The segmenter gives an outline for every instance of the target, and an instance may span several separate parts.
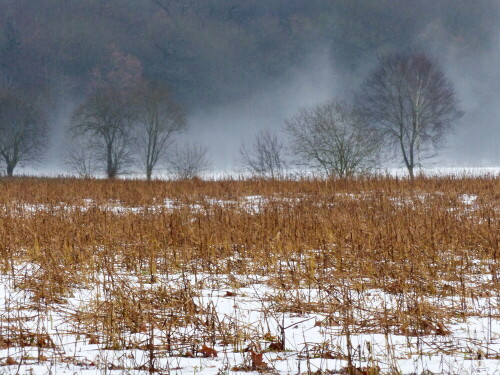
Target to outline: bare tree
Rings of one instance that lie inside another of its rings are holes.
[[[206,147],[195,144],[187,144],[176,148],[170,157],[168,169],[177,179],[189,179],[199,177],[201,173],[207,171],[210,167],[211,163],[208,157],[208,151]]]
[[[15,89],[11,89],[0,92],[0,153],[1,161],[6,168],[6,172],[8,176],[12,176],[15,168],[19,165],[26,165],[37,161],[47,146],[47,125],[45,116],[41,109],[40,99],[39,95],[35,89]]]
[[[352,107],[343,102],[331,101],[309,109],[303,108],[292,118],[285,122],[285,129],[290,137],[292,152],[295,156],[298,163],[321,170],[328,176],[349,177],[359,173],[365,173],[377,167],[380,163],[380,148],[377,139],[369,130],[363,127],[359,117]]]
[[[88,146],[98,164],[104,168],[108,178],[113,178],[125,171],[132,161],[131,128],[134,117],[134,112],[127,97],[124,93],[111,90],[101,90],[91,95],[83,104],[76,108],[72,118],[71,132],[73,136],[79,138],[81,143]]]
[[[243,144],[240,150],[240,164],[245,170],[255,175],[263,177],[277,178],[281,177],[286,167],[283,144],[275,134],[268,131],[260,131],[255,137],[253,143],[249,146]]]
[[[87,178],[92,176],[97,171],[96,168],[99,162],[96,157],[96,153],[92,144],[90,139],[73,139],[70,133],[65,143],[66,145],[64,152],[64,163],[68,169],[77,173],[80,177]]]
[[[184,112],[180,106],[174,103],[167,88],[159,85],[153,86],[149,84],[143,83],[136,92],[135,96],[136,112],[136,133],[137,145],[145,167],[147,180],[151,179],[154,168],[160,162],[167,156],[167,152],[173,141],[173,136],[177,133],[183,130],[186,126]]]
[[[462,116],[452,83],[447,79],[438,65],[424,54],[386,56],[380,59],[378,67],[361,87],[357,100],[368,123],[389,143],[401,151],[402,158],[411,178],[414,178],[414,169],[421,166],[423,160],[434,157],[445,135],[451,128],[451,123]]]
[[[72,136],[79,140],[81,145],[92,151],[91,159],[87,150],[83,154],[77,150],[71,153],[69,159],[71,165],[71,158],[87,158],[87,161],[95,160],[99,167],[103,167],[108,178],[113,178],[124,172],[133,161],[132,128],[136,114],[134,106],[133,95],[141,80],[142,72],[142,65],[136,57],[124,53],[114,45],[108,45],[106,52],[106,64],[95,66],[91,73],[91,78],[89,86],[89,95],[83,103],[75,109],[72,118],[70,131]],[[80,160],[72,164],[78,168],[85,166],[86,161]]]

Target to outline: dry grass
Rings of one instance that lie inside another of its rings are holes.
[[[471,302],[480,297],[498,296],[500,185],[496,176],[480,177],[418,178],[413,182],[404,179],[376,178],[341,180],[266,181],[262,180],[152,182],[22,178],[0,180],[0,268],[25,295],[15,308],[30,308],[42,315],[49,304],[63,306],[76,289],[95,288],[98,295],[84,308],[72,312],[73,329],[91,343],[100,344],[109,349],[137,348],[149,353],[148,372],[156,371],[155,358],[160,355],[206,355],[201,348],[223,343],[241,350],[253,340],[251,329],[221,322],[210,306],[198,306],[195,298],[207,286],[222,290],[241,287],[238,275],[252,277],[263,276],[275,293],[262,297],[270,307],[268,313],[278,321],[280,312],[300,314],[318,313],[325,318],[316,325],[327,327],[340,326],[347,341],[345,356],[352,368],[353,354],[349,336],[363,331],[411,336],[447,335],[450,319],[479,314]],[[1,347],[38,346],[43,357],[43,349],[56,346],[47,333],[25,330],[12,310],[1,322]],[[371,299],[368,290],[380,290],[393,297],[398,306]],[[334,357],[332,350],[315,348],[308,355]],[[269,343],[284,346],[281,329]],[[498,318],[498,303],[489,312]],[[247,365],[257,367],[255,360]]]

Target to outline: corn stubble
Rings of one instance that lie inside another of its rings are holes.
[[[112,350],[137,349],[145,352],[147,361],[135,367],[152,373],[162,371],[159,360],[162,356],[217,357],[216,345],[249,353],[248,364],[235,364],[234,370],[272,371],[272,365],[263,362],[262,351],[284,351],[287,345],[281,314],[317,314],[315,326],[331,329],[343,342],[342,348],[326,345],[305,346],[299,357],[345,360],[344,373],[380,373],[376,364],[357,366],[351,336],[360,333],[379,333],[387,337],[387,357],[391,356],[389,337],[393,334],[416,337],[449,335],[449,321],[481,313],[470,302],[479,297],[498,297],[500,189],[497,177],[465,177],[418,178],[414,181],[389,178],[283,181],[248,180],[159,182],[20,178],[0,181],[0,259],[3,278],[24,296],[7,298],[0,324],[0,347],[5,348],[38,347],[38,360],[72,361],[61,354],[61,358],[45,358],[46,350],[56,348],[62,338],[49,336],[44,328],[49,305],[65,311],[73,331],[58,334],[75,334],[89,344]],[[263,280],[274,292],[261,297],[266,301],[266,314],[277,322],[278,332],[259,332],[254,328],[220,320],[213,306],[200,305],[197,298],[204,288],[220,289],[223,298],[234,298],[242,283],[237,280]],[[73,309],[66,302],[78,290],[93,291],[88,303]],[[40,324],[29,328],[17,312],[23,308],[34,312]],[[499,319],[498,298],[487,312],[492,319]],[[375,300],[372,290],[380,290],[393,302]],[[3,364],[18,363],[9,356]]]

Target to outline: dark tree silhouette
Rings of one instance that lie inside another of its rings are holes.
[[[76,108],[73,114],[70,132],[72,137],[79,139],[84,148],[92,151],[91,155],[87,152],[82,153],[80,148],[69,151],[69,165],[81,171],[83,165],[88,171],[87,161],[94,161],[105,169],[108,178],[113,178],[124,171],[133,163],[132,128],[136,116],[133,94],[141,79],[141,64],[134,56],[124,54],[111,44],[108,48],[108,63],[103,66],[98,66],[93,69],[91,83],[89,89],[90,93],[86,100]],[[85,157],[86,161],[82,160],[76,162],[79,157]]]
[[[0,92],[0,155],[2,163],[5,164],[7,176],[12,176],[15,168],[19,165],[27,165],[37,161],[45,149],[47,144],[47,125],[44,113],[41,108],[40,99],[35,89],[23,89],[11,89]]]
[[[124,172],[132,162],[131,129],[133,122],[134,114],[127,96],[120,92],[108,90],[104,90],[93,94],[82,104],[76,108],[72,118],[71,133],[90,149],[93,153],[93,158],[98,164],[104,166],[107,178],[114,178],[120,173]],[[71,157],[78,156],[71,153]]]

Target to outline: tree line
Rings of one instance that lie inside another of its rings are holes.
[[[244,170],[256,176],[276,178],[284,176],[288,167],[300,167],[321,172],[327,176],[344,178],[376,171],[391,157],[401,161],[412,179],[418,167],[437,154],[452,123],[463,115],[452,84],[437,63],[424,53],[410,54],[392,54],[380,58],[377,67],[362,84],[351,102],[337,99],[308,108],[300,108],[283,126],[285,139],[267,131],[258,133],[253,142],[241,145],[239,164]],[[107,64],[93,68],[85,97],[73,112],[68,128],[69,146],[64,154],[68,168],[82,176],[89,176],[98,173],[114,178],[140,163],[148,181],[159,166],[166,166],[169,172],[179,178],[192,178],[207,170],[210,164],[206,149],[198,145],[178,145],[175,138],[187,127],[184,108],[174,100],[168,87],[162,81],[151,81],[144,77],[140,61],[111,45]],[[16,166],[29,164],[39,159],[47,144],[47,123],[43,108],[44,93],[32,87],[17,87],[13,85],[0,91],[0,158],[8,176],[12,176]]]
[[[379,53],[391,54],[398,51],[433,50],[444,40],[458,55],[473,56],[487,49],[494,40],[499,8],[498,0],[485,0],[480,3],[462,0],[404,2],[395,0],[368,1],[364,0],[144,0],[3,0],[0,5],[0,85],[2,128],[2,152],[1,159],[7,174],[12,174],[17,166],[38,161],[48,142],[47,135],[54,126],[58,112],[68,104],[63,99],[68,97],[80,106],[89,98],[112,96],[113,90],[102,88],[104,79],[119,78],[113,71],[113,59],[118,59],[139,71],[143,87],[158,91],[168,91],[171,105],[178,109],[203,110],[222,103],[246,97],[280,82],[287,81],[320,53],[326,53],[338,72],[344,73],[347,80],[363,71]],[[158,148],[140,152],[147,138],[136,93],[112,99],[114,109],[120,101],[128,103],[124,129],[110,135],[114,143],[110,149],[110,175],[117,166],[122,173],[133,164],[150,164],[158,158]],[[74,155],[66,156],[84,175],[104,171],[103,151],[97,152],[98,135],[81,126],[70,138]],[[422,164],[438,146],[428,142],[430,130],[423,131],[419,124],[416,138],[405,132],[398,139],[388,123],[378,122],[376,134],[384,134],[384,151],[403,141],[419,150],[401,157],[406,166]],[[278,139],[287,165],[299,165],[332,174],[330,156],[323,154],[311,159],[311,153],[296,149],[291,127],[287,125],[286,138]],[[177,174],[188,158],[195,158],[208,167],[207,150],[198,145],[175,146],[171,143],[180,130],[172,132],[162,149],[169,150],[168,163],[172,173]],[[359,103],[341,103],[343,107],[355,107],[340,112],[355,113],[364,119],[347,121],[367,123],[368,117],[373,125],[377,117],[374,111],[361,113]],[[239,159],[252,157],[254,145],[248,143]],[[358,163],[357,173],[374,168],[365,160]],[[120,147],[115,138],[118,133],[128,141]],[[273,135],[255,141],[260,149]],[[325,139],[315,139],[313,143],[326,148]],[[446,132],[445,125],[432,130]],[[390,133],[396,141],[387,145]],[[432,134],[432,139],[444,139],[437,134]],[[312,119],[313,109],[305,108]],[[325,125],[316,127],[316,131],[325,130]],[[40,135],[26,137],[26,133]]]
[[[415,177],[416,169],[422,167],[425,161],[436,156],[443,144],[445,136],[451,129],[453,123],[463,115],[452,83],[445,75],[437,63],[424,53],[388,55],[380,58],[378,66],[361,85],[352,103],[334,100],[308,108],[301,108],[294,117],[285,121],[284,131],[288,136],[288,146],[291,163],[321,172],[330,177],[350,177],[375,171],[391,158],[403,163],[411,179]],[[280,176],[287,167],[285,145],[273,133],[261,132],[256,137],[250,148],[244,146],[241,151],[242,166],[248,171],[257,175],[273,177]]]

